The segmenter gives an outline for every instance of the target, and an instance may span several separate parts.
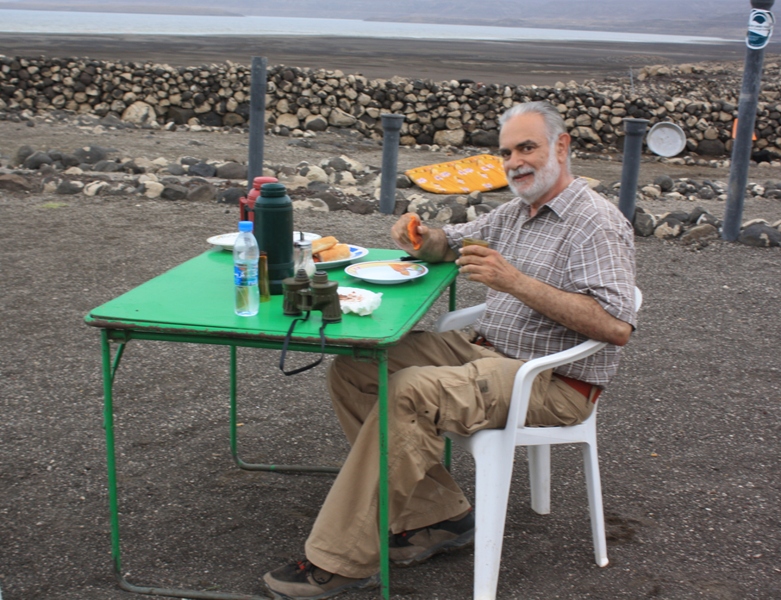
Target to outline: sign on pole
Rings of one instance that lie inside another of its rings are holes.
[[[773,31],[774,19],[773,15],[769,10],[753,9],[750,14],[746,42],[748,48],[757,50],[765,48],[768,44]]]

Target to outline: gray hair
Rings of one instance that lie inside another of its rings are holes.
[[[535,101],[515,105],[502,114],[499,119],[499,124],[503,127],[508,120],[520,115],[530,113],[536,113],[543,117],[548,135],[549,144],[553,146],[561,133],[567,133],[567,129],[564,121],[558,110],[550,103],[542,101]]]
[[[560,135],[568,132],[563,118],[556,107],[549,103],[544,101],[536,101],[519,104],[516,104],[502,114],[498,120],[501,128],[511,119],[522,114],[533,113],[541,115],[545,123],[548,136],[548,142],[552,149]],[[571,156],[568,151],[566,159],[566,167],[567,171],[571,171]]]

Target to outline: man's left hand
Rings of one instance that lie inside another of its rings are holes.
[[[476,245],[463,246],[460,251],[461,255],[456,261],[460,273],[467,275],[470,280],[482,283],[497,291],[510,293],[516,286],[521,274],[517,269],[504,259],[500,253],[492,249]]]

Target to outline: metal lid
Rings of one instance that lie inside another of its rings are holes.
[[[649,149],[657,155],[665,157],[673,157],[682,152],[686,145],[686,137],[682,128],[675,124],[670,122],[661,122],[654,125],[648,133],[646,137],[646,142]]]
[[[280,183],[274,182],[270,182],[268,183],[264,183],[261,187],[261,197],[266,198],[282,197],[286,195],[286,189],[284,185]]]

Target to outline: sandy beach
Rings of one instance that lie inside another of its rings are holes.
[[[178,67],[230,61],[249,65],[252,56],[266,56],[269,64],[341,70],[346,73],[359,73],[370,78],[389,78],[395,76],[436,80],[467,79],[489,83],[513,83],[523,85],[551,85],[559,81],[601,79],[607,76],[627,76],[630,70],[653,64],[676,64],[705,61],[725,61],[744,60],[745,46],[740,43],[706,44],[614,44],[579,42],[503,42],[453,41],[282,36],[278,37],[238,36],[51,35],[0,33],[0,53],[10,56],[87,57],[96,59],[167,63]]]

